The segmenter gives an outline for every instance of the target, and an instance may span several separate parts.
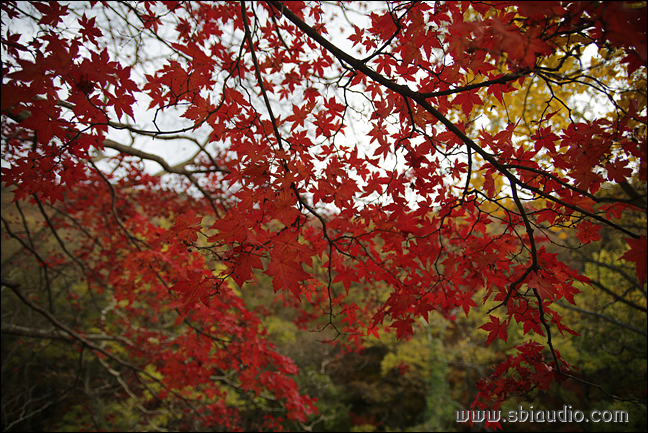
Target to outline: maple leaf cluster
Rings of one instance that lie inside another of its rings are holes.
[[[603,226],[626,238],[629,249],[620,259],[634,263],[640,288],[646,284],[646,238],[641,229],[623,227],[618,220],[628,212],[646,212],[646,7],[612,2],[391,2],[353,23],[342,20],[348,5],[316,2],[146,2],[116,4],[62,5],[57,2],[32,3],[28,13],[17,2],[3,2],[2,144],[4,185],[13,187],[15,200],[50,206],[44,225],[56,237],[61,253],[42,258],[25,235],[7,231],[50,273],[67,264],[83,274],[85,291],[96,298],[101,333],[114,341],[102,347],[85,338],[80,323],[58,315],[43,295],[16,283],[6,283],[29,308],[42,309],[51,326],[68,332],[111,371],[127,371],[135,379],[122,387],[146,387],[150,407],[167,407],[179,417],[217,428],[303,429],[317,412],[314,399],[301,394],[292,376],[298,373],[293,361],[275,351],[263,329],[264,310],[245,303],[269,278],[278,303],[297,311],[295,321],[302,330],[330,330],[331,339],[354,350],[361,348],[365,337],[395,331],[397,339],[411,338],[421,320],[489,307],[485,345],[507,340],[511,323],[544,340],[522,344],[479,387],[475,407],[498,407],[507,397],[579,377],[551,342],[556,330],[573,334],[553,307],[559,300],[574,305],[589,279],[558,259],[563,234],[584,245],[599,242]],[[607,81],[562,69],[581,62],[583,44],[613,52],[621,75]],[[491,106],[508,116],[507,106],[531,90],[546,98],[531,121],[526,112],[487,126],[479,121]],[[582,85],[613,105],[609,113],[576,115],[578,101],[561,97],[557,89]],[[643,78],[643,99],[628,101],[610,89],[623,85],[639,95]],[[246,425],[245,408],[268,413],[256,426]],[[40,30],[30,35],[18,35],[15,24],[28,22]],[[609,196],[609,185],[621,185],[626,195]],[[162,55],[149,57],[147,44],[156,44]]]

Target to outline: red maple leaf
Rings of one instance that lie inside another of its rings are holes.
[[[294,130],[298,125],[303,127],[306,119],[311,113],[316,103],[311,102],[306,104],[302,107],[293,104],[293,114],[285,118],[285,120],[293,123],[291,130]]]
[[[460,93],[455,97],[452,103],[455,105],[461,105],[462,110],[467,117],[469,117],[472,110],[475,105],[479,106],[483,104],[482,100],[476,91],[469,91]]]
[[[82,28],[80,31],[84,41],[88,41],[96,44],[96,38],[101,37],[102,33],[96,26],[96,19],[95,17],[88,19],[85,14],[79,19],[79,23]]]
[[[252,226],[252,222],[250,220],[245,214],[241,213],[237,207],[231,209],[225,217],[214,222],[214,224],[209,228],[218,230],[218,233],[208,238],[209,242],[221,241],[232,242],[244,242],[250,234],[248,229]]]
[[[527,282],[528,287],[536,289],[542,300],[548,299],[552,301],[555,297],[556,293],[556,289],[553,283],[549,281],[546,277],[540,274],[540,272],[533,272]]]
[[[311,278],[310,274],[306,273],[303,269],[299,254],[295,251],[290,252],[282,251],[281,252],[272,254],[270,263],[267,269],[264,273],[273,277],[273,285],[275,292],[282,290],[288,289],[298,298],[300,297],[303,281]]]
[[[496,316],[490,315],[491,322],[483,325],[478,328],[489,332],[489,334],[486,343],[487,346],[497,338],[499,338],[506,342],[508,337],[507,328],[509,324],[505,321],[500,323],[500,319]]]
[[[197,94],[192,100],[191,104],[182,116],[183,117],[190,119],[194,121],[198,124],[200,124],[206,120],[215,110],[214,105],[204,98]]]
[[[197,235],[201,229],[200,225],[202,221],[202,217],[198,216],[193,209],[189,209],[186,214],[178,216],[173,226],[163,234],[156,239],[151,245],[151,248],[156,248],[163,243],[171,239],[175,238],[188,243],[194,243],[197,239]]]
[[[411,318],[399,319],[389,326],[396,328],[397,336],[397,340],[400,340],[402,338],[406,338],[412,335],[413,333],[412,323],[414,323],[414,319]]]
[[[464,293],[459,294],[460,304],[464,311],[467,318],[469,313],[470,307],[478,307],[474,300],[472,298],[472,294],[468,292]]]
[[[241,247],[236,247],[234,253],[236,254],[236,258],[232,266],[232,272],[231,276],[241,289],[242,285],[253,277],[252,269],[263,269],[263,264],[258,253],[252,250],[245,250]]]
[[[387,40],[391,36],[393,35],[396,30],[395,19],[390,12],[386,12],[381,15],[371,12],[370,17],[372,22],[372,26],[371,31],[375,34],[380,36],[383,40]]]
[[[62,21],[62,17],[68,14],[68,10],[69,6],[65,5],[60,5],[59,2],[53,2],[53,1],[46,4],[43,2],[37,2],[32,5],[37,9],[43,14],[38,24],[42,24],[49,25],[54,27],[60,22]]]
[[[587,244],[593,241],[597,241],[601,239],[601,235],[597,232],[602,228],[600,225],[595,225],[588,221],[584,221],[577,225],[578,232],[577,236],[582,244]]]
[[[647,253],[647,239],[645,235],[641,235],[639,239],[625,239],[630,247],[630,250],[624,253],[620,258],[624,260],[636,263],[636,275],[641,285],[645,284],[647,277],[648,258]]]

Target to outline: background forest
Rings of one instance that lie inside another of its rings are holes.
[[[645,431],[647,386],[646,215],[646,2],[12,2],[2,2],[2,431]],[[629,423],[457,423],[455,410],[486,408],[515,410],[522,409],[627,411]]]

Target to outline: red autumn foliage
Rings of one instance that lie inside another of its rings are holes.
[[[96,327],[115,343],[105,347],[84,336],[89,331],[53,310],[46,294],[3,277],[3,282],[25,303],[112,368],[132,373],[131,388],[145,382],[159,390],[154,404],[176,407],[177,417],[224,429],[247,429],[240,406],[227,403],[237,393],[266,401],[272,408],[255,429],[278,429],[306,422],[316,411],[312,398],[301,394],[291,376],[297,372],[293,361],[278,354],[264,337],[259,310],[248,308],[239,295],[256,281],[255,270],[272,278],[273,289],[300,312],[295,321],[305,330],[332,328],[353,346],[395,327],[398,339],[412,336],[414,322],[435,312],[454,318],[454,308],[469,315],[479,291],[497,305],[483,329],[489,333],[485,344],[507,339],[511,320],[546,339],[546,345],[530,341],[514,348],[519,354],[502,361],[488,381],[480,381],[474,407],[496,408],[509,396],[577,378],[576,372],[551,344],[552,327],[569,332],[551,305],[562,298],[573,304],[585,278],[559,261],[544,245],[552,228],[563,229],[571,218],[573,234],[584,244],[600,240],[599,227],[607,225],[626,237],[631,250],[621,258],[636,263],[639,282],[646,282],[646,238],[615,223],[623,212],[641,210],[641,196],[609,197],[600,192],[605,182],[628,183],[633,174],[646,183],[646,133],[637,135],[636,124],[646,124],[645,106],[552,128],[549,111],[537,120],[533,146],[521,146],[513,136],[517,118],[496,134],[471,130],[470,115],[491,94],[500,102],[528,79],[556,80],[552,70],[541,66],[541,59],[561,52],[561,38],[576,35],[602,47],[622,48],[628,74],[646,72],[646,7],[630,10],[621,2],[396,2],[348,27],[349,50],[326,19],[333,6],[314,2],[139,2],[114,19],[126,27],[136,25],[171,55],[137,64],[119,49],[144,50],[137,36],[117,41],[99,22],[94,11],[110,7],[101,1],[77,16],[57,2],[33,3],[41,30],[28,42],[7,30],[2,39],[3,183],[15,187],[15,200],[55,206],[56,213],[44,224],[57,237],[62,254],[41,258],[22,234],[10,232],[52,274],[61,266],[78,266],[89,294],[109,293],[117,313]],[[197,151],[182,163],[168,162],[159,150],[169,142],[194,145]],[[379,284],[390,287],[386,298],[352,296],[353,289]],[[30,20],[16,2],[2,2],[3,21]],[[143,150],[115,139],[118,130],[153,145]],[[170,314],[180,332],[171,339],[159,321]],[[158,163],[163,171],[153,176],[141,161]],[[484,180],[479,188],[470,183],[477,172]],[[74,243],[57,235],[76,232]],[[354,135],[354,125],[361,125],[361,139]],[[314,272],[315,260],[325,272]]]

